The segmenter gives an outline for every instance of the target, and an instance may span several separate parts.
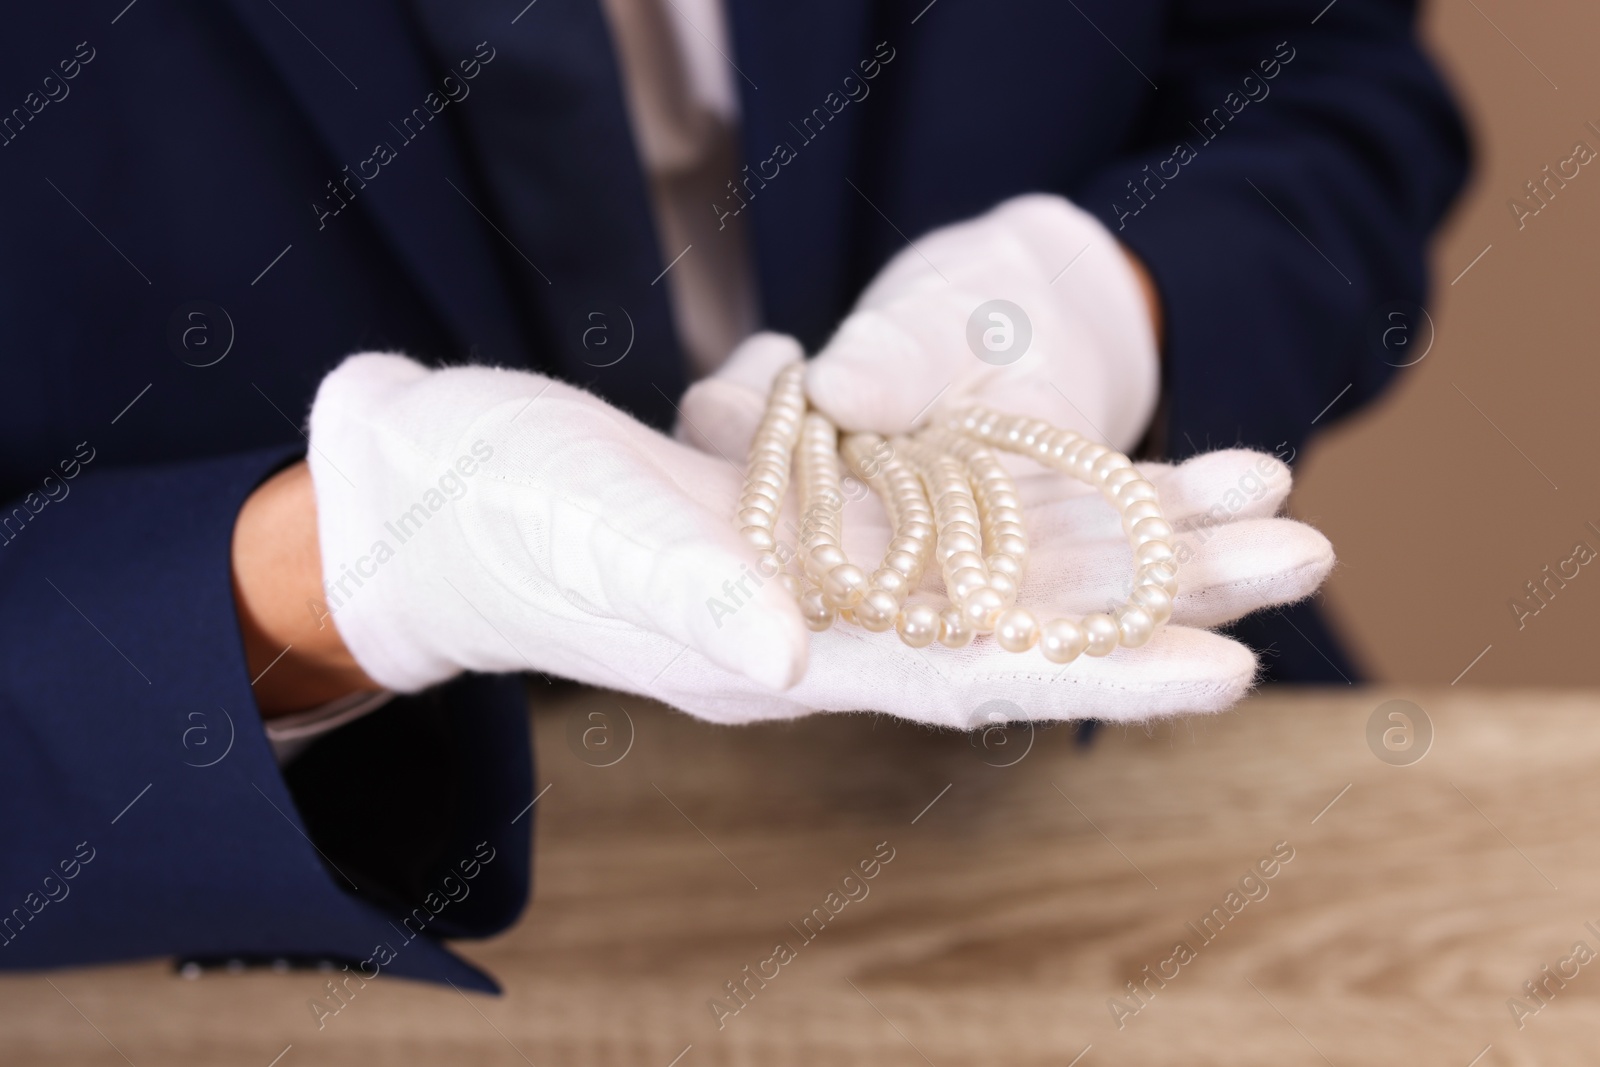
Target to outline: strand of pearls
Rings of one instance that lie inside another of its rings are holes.
[[[886,440],[874,434],[852,434],[840,441],[837,429],[819,413],[806,411],[799,363],[779,373],[751,448],[746,482],[737,520],[764,574],[775,574],[797,599],[808,627],[821,632],[841,618],[874,633],[895,629],[904,643],[918,649],[934,642],[958,649],[989,633],[1007,651],[1024,653],[1037,646],[1051,663],[1066,664],[1081,655],[1104,656],[1120,646],[1139,647],[1170,618],[1178,586],[1173,527],[1163,517],[1155,489],[1123,454],[1072,431],[1057,429],[1040,420],[972,408],[913,436]],[[1112,611],[1042,622],[1016,602],[1029,547],[1016,485],[996,454],[996,449],[1020,454],[1094,487],[1118,511],[1133,553],[1134,575],[1130,597]],[[883,558],[870,578],[843,553],[841,462],[879,495],[894,532]],[[801,510],[797,552],[803,577],[787,572],[774,531],[789,481],[791,455]],[[915,597],[928,567],[937,561],[949,601],[940,606]]]
[[[938,612],[926,605],[904,606],[923,574],[933,550],[933,514],[916,473],[902,461],[888,442],[874,434],[854,434],[844,440],[840,451],[847,465],[880,496],[894,532],[879,567],[871,575],[868,588],[855,612],[857,621],[870,632],[882,632],[894,627],[908,645],[924,648],[938,635]]]
[[[979,634],[991,632],[995,616],[1004,606],[1001,596],[989,588],[990,574],[981,553],[983,545],[978,506],[965,466],[959,458],[940,451],[931,438],[920,437],[912,439],[896,439],[907,450],[933,504],[937,540],[935,554],[950,603],[941,610],[940,641],[948,647],[965,647]]]
[[[805,577],[810,584],[801,595],[800,604],[806,623],[814,630],[827,629],[835,616],[856,622],[855,612],[870,590],[865,573],[847,558],[840,543],[843,503],[837,429],[826,418],[814,412],[805,416],[795,456],[800,490],[801,519],[799,552]]]
[[[784,561],[777,555],[776,525],[788,488],[791,462],[806,409],[803,387],[803,364],[797,363],[784,368],[775,379],[763,417],[752,440],[747,460],[746,481],[740,497],[737,521],[744,539],[758,554],[757,567],[765,575],[778,574],[791,594],[798,596],[801,591],[797,578],[783,572]]]
[[[1073,620],[1058,619],[1045,624],[1034,637],[1052,662],[1067,662],[1084,652],[1092,656],[1106,655],[1119,645],[1137,647],[1147,642],[1156,628],[1169,620],[1177,587],[1177,558],[1171,542],[1175,532],[1162,515],[1155,487],[1141,477],[1127,456],[1072,431],[1056,429],[1041,420],[1001,415],[979,407],[949,418],[948,430],[1028,457],[1096,488],[1118,511],[1133,551],[1135,573],[1130,599],[1112,612],[1090,614],[1074,625]],[[1032,616],[1019,608],[1008,613],[1010,626],[996,636],[1003,647],[1028,646]]]

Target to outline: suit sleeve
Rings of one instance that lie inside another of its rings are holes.
[[[395,705],[321,741],[285,774],[273,758],[254,700],[235,613],[230,555],[233,524],[246,495],[296,453],[277,449],[160,466],[112,468],[91,461],[42,505],[37,494],[5,503],[0,544],[0,807],[9,814],[0,845],[0,969],[47,967],[162,955],[314,958],[348,963],[361,981],[386,973],[453,981],[464,987],[493,991],[494,980],[437,944],[440,936],[482,936],[513,922],[527,898],[530,818],[515,819],[532,794],[525,701],[519,680],[470,677]]]
[[[1406,0],[1338,0],[1316,15],[1317,6],[1249,0],[1190,0],[1176,5],[1149,112],[1125,153],[1090,176],[1076,197],[1148,264],[1162,295],[1166,325],[1165,450],[1174,456],[1239,443],[1269,449],[1298,448],[1309,432],[1375,396],[1410,354],[1398,347],[1403,334],[1383,330],[1397,324],[1423,344],[1428,325],[1409,305],[1421,305],[1425,294],[1424,244],[1462,184],[1468,163],[1467,137],[1445,89],[1413,40],[1414,5]]]

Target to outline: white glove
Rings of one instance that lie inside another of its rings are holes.
[[[1135,272],[1120,244],[1096,218],[1057,195],[1031,194],[1006,201],[983,216],[921,236],[885,266],[808,368],[806,386],[813,403],[843,429],[892,435],[906,432],[941,411],[978,402],[1007,413],[1032,415],[1127,451],[1140,439],[1154,411],[1159,389],[1159,364],[1149,309]],[[1007,301],[1021,311],[988,306],[994,300]]]
[[[726,688],[760,696],[794,683],[805,669],[808,633],[792,600],[773,582],[745,602],[734,626],[713,617],[705,601],[749,571],[749,556],[728,517],[742,475],[721,461],[669,440],[585,392],[535,374],[479,367],[432,371],[400,356],[369,354],[350,357],[321,383],[310,417],[309,452],[328,605],[346,646],[373,680],[394,691],[417,691],[464,670],[503,672],[531,669],[634,692],[652,692],[652,680],[686,649]]]
[[[668,440],[583,392],[536,375],[482,368],[430,371],[400,356],[354,356],[324,381],[312,410],[309,460],[316,492],[320,543],[333,621],[358,662],[380,685],[414,691],[463,670],[539,670],[658,699],[704,718],[727,723],[796,716],[815,710],[872,710],[957,729],[990,724],[983,707],[995,699],[1010,700],[1030,717],[1134,719],[1229,707],[1253,681],[1254,659],[1241,645],[1187,625],[1213,625],[1256,608],[1308,596],[1332,565],[1331,550],[1315,530],[1270,517],[1288,491],[1288,470],[1252,453],[1217,453],[1176,468],[1144,465],[1175,525],[1237,497],[1240,505],[1207,532],[1180,536],[1197,551],[1183,566],[1173,622],[1146,646],[1057,668],[1036,655],[1004,653],[986,638],[963,650],[908,648],[893,633],[873,634],[845,626],[808,636],[792,602],[775,581],[761,582],[728,518],[744,475],[734,464]],[[1130,574],[1126,544],[1111,509],[1077,482],[1051,474],[1021,480],[1034,555],[1021,601],[1075,614],[1097,609],[1123,592]],[[800,352],[795,342],[764,336],[745,345],[726,378],[698,386],[685,400],[685,419],[715,435],[701,439],[741,461],[773,372]],[[870,496],[846,506],[846,549],[864,561],[881,552],[890,534],[881,509]]]
[[[1137,468],[1158,490],[1165,515],[1177,530],[1180,590],[1171,620],[1147,645],[1056,667],[1038,653],[1008,654],[986,637],[963,649],[910,649],[892,632],[875,634],[841,623],[813,637],[810,668],[800,684],[760,707],[761,717],[794,716],[810,710],[879,710],[931,724],[963,728],[986,726],[996,700],[1010,702],[1028,719],[1098,718],[1123,721],[1227,709],[1253,685],[1256,659],[1242,644],[1199,628],[1221,625],[1256,610],[1306,598],[1321,584],[1335,562],[1329,542],[1310,526],[1275,516],[1291,489],[1289,467],[1265,453],[1233,450],[1203,455],[1178,466],[1141,463]],[[1104,611],[1127,596],[1132,576],[1131,554],[1117,514],[1094,490],[1069,477],[1036,467],[1017,478],[1030,544],[1030,559],[1018,602],[1041,618]],[[765,333],[745,342],[718,375],[695,385],[683,399],[679,436],[713,453],[742,458],[762,413],[767,389],[778,368],[802,355],[798,343]],[[755,706],[741,680],[719,685],[717,674],[697,656],[685,655],[663,679],[680,694],[662,698],[717,722],[745,721]],[[870,570],[890,538],[888,523],[875,497],[846,494],[842,545],[854,561]],[[792,494],[784,516],[797,514]],[[779,539],[791,538],[780,518]]]

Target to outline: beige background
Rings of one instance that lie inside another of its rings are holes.
[[[1594,342],[1600,268],[1600,161],[1583,169],[1521,232],[1506,203],[1543,170],[1569,157],[1579,138],[1600,152],[1600,137],[1586,123],[1600,124],[1600,4],[1499,0],[1438,0],[1427,7],[1426,36],[1467,111],[1478,153],[1476,174],[1433,251],[1434,287],[1427,306],[1437,326],[1435,345],[1383,401],[1320,438],[1305,458],[1293,510],[1329,533],[1342,560],[1326,596],[1354,652],[1377,680],[1448,684],[1488,647],[1461,683],[1592,684],[1600,680],[1600,657],[1590,651],[1600,611],[1600,566],[1587,567],[1520,630],[1509,601],[1543,570],[1569,558],[1580,537],[1600,551],[1600,536],[1583,524],[1600,524],[1594,399],[1600,380]],[[1488,246],[1490,250],[1458,281],[1452,282]]]

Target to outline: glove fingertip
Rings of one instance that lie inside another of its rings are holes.
[[[673,432],[676,439],[700,450],[720,453],[730,458],[742,458],[761,420],[765,407],[765,398],[748,387],[719,379],[706,379],[690,387],[680,402],[681,417]]]
[[[852,429],[858,428],[861,415],[859,399],[863,393],[864,380],[848,360],[835,357],[819,358],[808,365],[805,376],[805,387],[810,403],[843,428]]]
[[[770,585],[758,590],[757,596],[723,620],[708,634],[705,649],[707,656],[719,665],[744,675],[773,690],[786,690],[796,685],[805,674],[808,663],[809,635],[795,605],[780,588]]]
[[[1180,713],[1219,713],[1235,706],[1256,686],[1260,668],[1257,654],[1241,642],[1214,632],[1170,626],[1163,634],[1161,645],[1171,657],[1169,684],[1182,694],[1180,704],[1171,710]]]
[[[362,352],[348,356],[320,382],[306,421],[306,426],[315,432],[329,422],[347,421],[385,402],[398,391],[428,377],[431,372],[424,366],[402,355],[378,352]]]
[[[806,370],[806,390],[811,404],[845,432],[875,432],[888,436],[910,432],[919,413],[909,409],[913,394],[897,384],[907,380],[907,376],[894,371],[897,361],[880,348],[877,355],[859,355],[851,348],[839,348],[831,355],[826,353],[811,362]]]
[[[805,350],[793,336],[765,330],[753,335],[739,345],[719,373],[743,384],[763,390],[769,389],[773,380],[782,368],[792,363],[804,360]]]

